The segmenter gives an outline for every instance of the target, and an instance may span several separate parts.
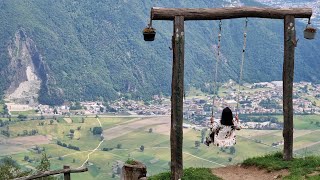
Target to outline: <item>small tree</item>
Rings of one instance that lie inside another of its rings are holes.
[[[70,139],[73,139],[74,138],[74,134],[72,133],[69,134]]]
[[[145,147],[143,146],[145,145],[141,145],[140,147],[140,151],[143,152],[144,152]]]
[[[50,121],[50,125],[52,125],[54,121],[54,120],[51,119]]]
[[[197,149],[200,145],[200,141],[195,141],[195,146]]]
[[[0,175],[1,179],[12,179],[29,175],[32,172],[30,171],[22,171],[20,167],[15,161],[8,157],[3,157],[5,158],[0,159]]]
[[[77,160],[73,159],[73,163],[77,162],[75,161]]]
[[[37,170],[41,172],[48,171],[50,170],[50,162],[48,158],[47,157],[46,153],[44,153],[43,152],[42,157],[40,161],[40,163],[36,168]]]
[[[153,129],[151,127],[149,130],[149,133],[152,133],[153,131]]]
[[[93,131],[93,135],[101,135],[103,131],[102,127],[94,127],[92,133]]]
[[[205,128],[201,130],[201,143],[203,143],[205,138],[207,129]]]
[[[24,156],[24,161],[28,161],[29,160],[29,156]]]
[[[22,121],[27,119],[27,116],[25,115],[19,114],[17,118]]]
[[[235,147],[231,146],[230,149],[230,154],[234,154],[236,151]]]
[[[83,117],[82,116],[81,123],[84,123],[85,122],[85,118]]]
[[[117,174],[121,174],[121,169],[118,164],[117,169]]]
[[[117,149],[121,149],[122,148],[122,144],[117,144]]]
[[[75,130],[74,132],[74,129],[70,129],[70,133],[73,134],[74,134]]]

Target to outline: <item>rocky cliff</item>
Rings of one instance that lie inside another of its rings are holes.
[[[10,43],[7,48],[10,62],[8,68],[7,66],[8,77],[10,84],[5,94],[5,99],[9,101],[18,103],[23,104],[33,104],[38,102],[38,94],[42,83],[46,85],[47,77],[45,71],[44,64],[39,53],[35,44],[31,38],[27,36],[26,32],[22,28],[16,32],[14,37]]]

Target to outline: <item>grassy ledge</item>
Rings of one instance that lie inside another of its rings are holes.
[[[191,168],[193,167],[185,169],[184,170],[184,174],[182,178],[182,180],[196,180],[194,179],[201,180],[219,180],[221,179],[211,173],[211,169],[209,168]],[[170,180],[170,172],[163,172],[165,173],[160,173],[160,174],[149,177],[148,176],[148,180]]]
[[[242,164],[242,165],[247,166],[255,166],[261,168],[267,169],[268,171],[272,171],[284,169],[288,169],[290,173],[288,176],[284,177],[284,179],[320,179],[319,172],[320,174],[320,157],[318,156],[311,156],[303,158],[296,158],[291,161],[283,161],[282,156],[283,158],[282,153],[278,152],[278,153],[266,155],[261,157],[257,157],[246,159]]]

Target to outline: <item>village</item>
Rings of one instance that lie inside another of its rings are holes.
[[[216,119],[219,119],[219,113],[224,107],[229,106],[235,113],[237,105],[239,105],[238,111],[243,128],[256,129],[281,129],[283,125],[270,115],[282,115],[282,81],[263,82],[250,84],[244,84],[238,92],[238,85],[234,81],[230,80],[221,86],[218,94],[215,98],[214,106],[213,105],[213,95],[206,95],[204,94],[184,97],[184,118],[187,123],[194,125],[193,128],[199,128],[207,126],[212,113],[212,107]],[[122,98],[112,102],[83,102],[67,103],[58,107],[53,107],[46,105],[39,105],[34,108],[37,114],[45,115],[62,115],[66,116],[77,115],[121,115],[144,116],[168,116],[171,112],[170,98],[159,95],[155,95],[151,101],[146,102],[142,101],[138,101]],[[320,101],[320,84],[314,84],[307,82],[294,83],[294,114],[320,114],[320,104],[316,103]],[[265,117],[260,119],[246,118],[251,115],[260,116]],[[239,94],[239,102],[236,101]],[[191,127],[186,124],[185,127]],[[9,112],[11,107],[9,106]]]

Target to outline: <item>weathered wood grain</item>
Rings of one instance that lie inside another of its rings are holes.
[[[153,7],[151,10],[151,20],[174,20],[174,16],[184,16],[184,20],[216,20],[238,18],[250,17],[261,18],[280,19],[284,19],[285,16],[289,15],[295,18],[310,18],[312,14],[312,8],[272,8],[250,7],[238,7],[216,8],[165,8]]]

